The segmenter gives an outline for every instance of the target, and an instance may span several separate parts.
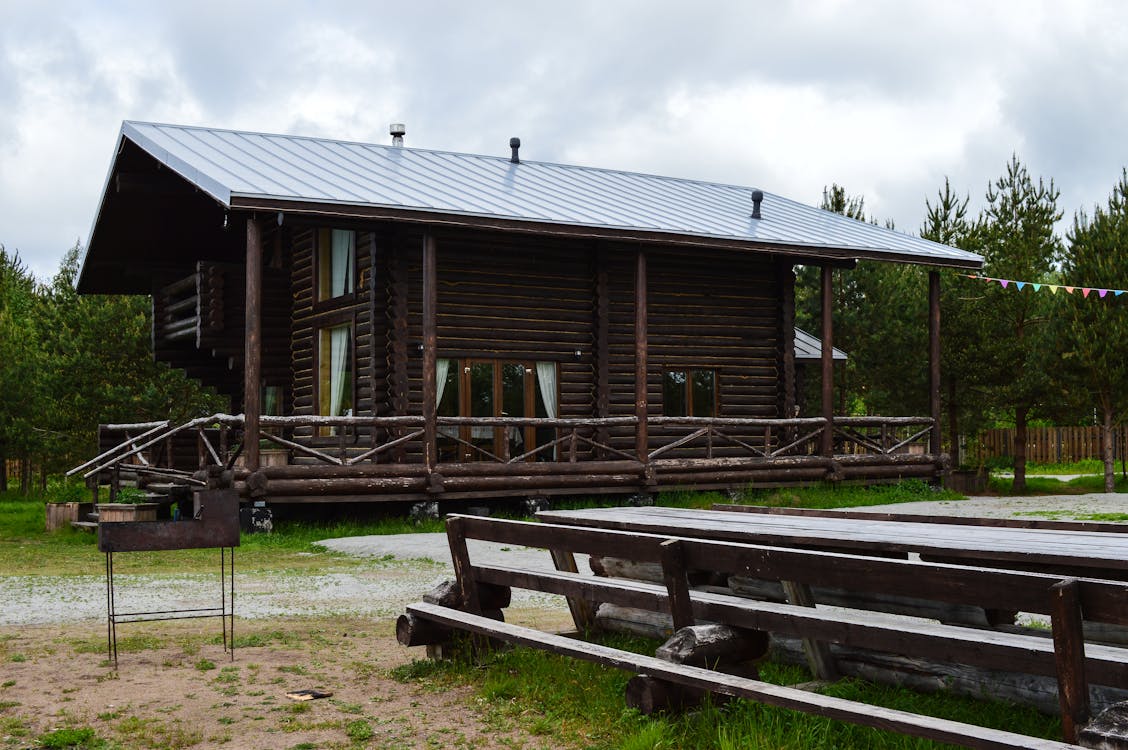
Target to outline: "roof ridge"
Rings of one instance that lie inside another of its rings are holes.
[[[393,149],[443,155],[484,159],[510,163],[510,156],[487,154],[412,146],[400,146],[355,140],[249,130],[135,120],[124,120],[130,125],[205,131],[257,136],[268,138],[286,138],[310,141],[329,142],[344,145],[378,148],[388,150]],[[526,164],[650,178],[673,182],[748,191],[763,189],[753,186],[695,178],[678,177],[670,175],[563,162],[521,158],[521,164]],[[763,191],[769,195],[786,200],[791,200],[771,191]],[[791,201],[809,207],[814,207],[795,201]]]

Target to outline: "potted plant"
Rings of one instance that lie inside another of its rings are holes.
[[[110,503],[98,503],[97,508],[99,522],[140,521],[156,521],[157,517],[158,503],[147,502],[147,496],[143,491],[130,487],[124,487],[117,494],[116,502]]]

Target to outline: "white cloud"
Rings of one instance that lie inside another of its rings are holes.
[[[1014,151],[1038,174],[1056,178],[1067,218],[1075,208],[1103,200],[1128,158],[1120,126],[1128,117],[1121,72],[1128,67],[1128,7],[1112,2],[906,2],[899,0],[767,3],[709,0],[691,6],[670,0],[466,3],[449,0],[396,5],[356,0],[101,2],[9,0],[0,7],[0,242],[20,251],[39,275],[50,275],[65,249],[89,230],[120,120],[131,118],[386,142],[389,121],[406,122],[410,146],[504,154],[510,135],[522,136],[525,157],[758,185],[799,200],[817,203],[823,186],[834,181],[865,195],[868,211],[912,232],[945,175],[975,202]]]

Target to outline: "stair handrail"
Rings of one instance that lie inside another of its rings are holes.
[[[131,439],[125,442],[134,446],[130,450],[103,463],[83,474],[83,478],[87,479],[136,454],[154,444],[186,430],[193,429],[200,426],[217,422],[231,424],[241,424],[244,420],[244,414],[234,415],[217,413],[212,415],[194,419],[167,430],[138,445],[133,443],[139,439]],[[67,474],[76,473],[80,469],[75,469]],[[90,461],[86,465],[94,462]]]
[[[156,432],[169,427],[169,420],[151,422],[130,424],[109,424],[100,426],[112,431],[147,428],[145,432],[135,437],[127,436],[124,441],[82,464],[67,471],[65,476],[71,476],[131,445],[137,441],[142,440]]]

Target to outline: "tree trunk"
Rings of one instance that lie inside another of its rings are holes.
[[[1103,408],[1102,439],[1102,457],[1104,469],[1104,477],[1105,493],[1114,493],[1115,483],[1115,471],[1114,440],[1112,422],[1113,418],[1112,409],[1106,404]]]
[[[1024,493],[1026,488],[1026,453],[1027,431],[1027,406],[1016,406],[1015,421],[1014,469],[1013,492],[1017,494]]]

